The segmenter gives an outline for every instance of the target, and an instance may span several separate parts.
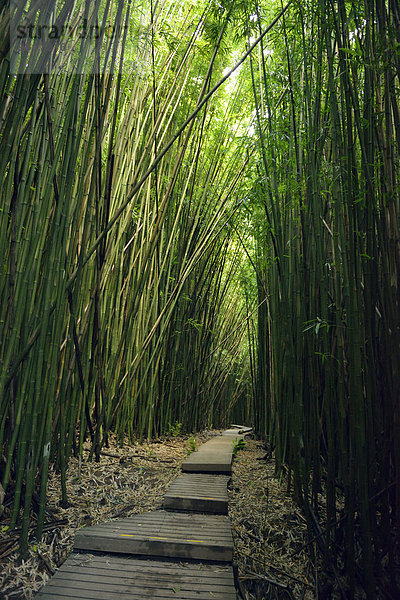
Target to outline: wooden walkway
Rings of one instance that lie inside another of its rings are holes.
[[[228,512],[228,504],[227,485],[230,477],[220,475],[197,473],[184,473],[171,484],[164,498],[163,508],[167,509],[187,511],[194,511],[206,513],[222,514],[226,515]]]
[[[36,600],[134,600],[143,598],[187,600],[197,598],[201,600],[210,599],[233,600],[237,599],[231,563],[233,547],[230,523],[228,516],[228,499],[227,490],[235,441],[242,439],[251,429],[236,425],[204,444],[184,461],[182,468],[183,474],[173,482],[165,495],[162,509],[83,528],[77,531],[75,537],[74,552],[38,594]]]

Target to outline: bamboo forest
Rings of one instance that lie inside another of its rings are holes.
[[[235,422],[250,426],[273,458],[274,476],[302,514],[309,542],[306,548],[316,566],[306,597],[272,585],[268,595],[245,598],[356,598],[397,600],[400,596],[400,9],[399,0],[203,0],[1,0],[0,5],[0,178],[0,302],[0,531],[14,538],[20,562],[49,528],[48,483],[51,472],[61,479],[57,501],[65,509],[69,504],[68,470],[72,462],[97,464],[112,441],[118,447],[222,429]],[[68,30],[68,41],[51,44],[50,26],[57,32]],[[81,24],[96,35],[73,35]],[[318,579],[330,582],[323,590]]]

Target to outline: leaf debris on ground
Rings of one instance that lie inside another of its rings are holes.
[[[229,499],[230,514],[235,547],[234,560],[238,567],[239,585],[246,600],[273,600],[277,598],[292,598],[308,600],[315,598],[314,568],[308,553],[308,536],[307,525],[300,509],[287,493],[285,482],[280,482],[275,473],[275,464],[272,457],[266,457],[265,445],[260,441],[248,440],[244,449],[238,453],[233,464],[232,482],[230,486]]]
[[[34,515],[28,554],[24,560],[20,558],[18,552],[18,530],[10,531],[8,527],[12,505],[12,492],[5,502],[6,509],[0,520],[0,578],[1,600],[31,600],[72,551],[75,531],[85,525],[92,525],[118,518],[126,518],[138,513],[154,510],[161,505],[164,495],[172,480],[179,475],[182,462],[187,457],[190,446],[188,435],[132,444],[125,443],[122,449],[114,439],[110,439],[109,447],[103,449],[100,462],[87,462],[89,443],[85,448],[83,460],[71,458],[67,472],[68,508],[60,507],[61,491],[60,475],[52,469],[49,475],[47,512],[43,538],[39,543],[34,538]],[[198,444],[203,443],[219,431],[208,431],[194,435]]]
[[[31,600],[72,551],[75,530],[81,527],[156,509],[161,505],[165,492],[173,479],[179,475],[182,462],[188,456],[189,436],[178,436],[167,439],[125,445],[121,449],[113,439],[102,454],[99,463],[86,461],[86,453],[83,461],[71,458],[67,479],[69,508],[60,507],[61,490],[59,473],[51,472],[48,489],[47,519],[43,539],[40,543],[35,542],[33,526],[28,556],[22,561],[18,554],[18,532],[7,531],[10,509],[10,501],[0,523],[0,587],[3,600]],[[291,592],[297,598],[314,599],[311,564],[303,545],[307,538],[307,530],[304,518],[275,476],[273,461],[260,460],[265,453],[262,443],[250,440],[234,459],[232,481],[230,488],[230,515],[235,546],[234,560],[238,566],[240,584],[248,600],[255,598],[287,598]],[[208,431],[195,436],[198,445],[220,432]]]

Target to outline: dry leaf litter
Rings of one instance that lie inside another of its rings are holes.
[[[286,491],[285,482],[278,479],[275,473],[275,463],[271,456],[267,457],[264,443],[248,439],[244,448],[235,457],[229,495],[229,511],[235,545],[234,560],[238,567],[238,580],[241,593],[246,600],[254,599],[259,600],[281,598],[291,598],[309,600],[315,599],[315,571],[308,554],[308,535],[306,522],[300,510]]]
[[[68,508],[60,508],[61,488],[60,475],[52,470],[49,477],[47,510],[45,532],[42,541],[38,544],[34,539],[34,525],[31,531],[31,542],[26,560],[20,560],[18,553],[18,531],[11,532],[7,530],[12,499],[5,503],[6,510],[0,522],[0,600],[31,600],[55,571],[66,559],[72,550],[75,531],[85,525],[92,525],[118,518],[125,518],[135,514],[154,510],[162,504],[163,497],[172,480],[179,475],[182,462],[187,456],[192,446],[187,435],[173,438],[133,444],[126,442],[122,448],[111,438],[109,447],[102,452],[100,462],[85,460],[89,453],[89,444],[84,450],[84,460],[71,458],[67,474]],[[219,431],[196,433],[195,440],[198,445],[217,435]]]
[[[48,489],[48,510],[44,536],[40,543],[33,541],[34,527],[27,559],[20,561],[18,554],[18,532],[7,532],[7,507],[0,524],[0,600],[31,600],[55,571],[67,558],[72,549],[75,530],[81,527],[152,510],[160,507],[164,495],[172,480],[179,475],[181,465],[192,446],[187,437],[180,436],[175,438],[125,445],[121,448],[111,440],[110,447],[104,450],[99,463],[71,459],[67,479],[69,508],[61,508],[59,503],[61,495],[59,474],[51,471]],[[273,460],[264,461],[265,450],[260,442],[249,440],[235,458],[229,494],[230,514],[235,547],[234,560],[238,567],[238,584],[245,599],[294,598],[308,600],[314,599],[312,566],[307,555],[307,530],[304,518],[275,476]],[[197,446],[220,432],[210,431],[195,435]]]

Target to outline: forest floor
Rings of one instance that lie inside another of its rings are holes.
[[[122,448],[113,443],[103,452],[99,463],[72,459],[68,471],[67,487],[70,507],[61,509],[59,502],[61,495],[59,474],[51,472],[48,491],[48,510],[43,540],[39,544],[32,539],[26,559],[21,561],[18,557],[18,534],[7,530],[7,507],[0,524],[0,600],[30,600],[68,556],[72,549],[75,530],[82,526],[153,510],[160,506],[165,492],[173,479],[179,474],[181,464],[193,447],[193,438],[179,436],[161,440],[126,445]],[[275,477],[273,458],[267,456],[263,444],[250,439],[235,458],[231,482],[229,486],[230,514],[235,545],[234,561],[237,566],[237,579],[245,599],[290,598],[310,600],[316,597],[315,591],[316,571],[308,556],[307,527],[301,512],[286,493],[286,485]],[[195,438],[197,446],[219,432],[215,431],[196,434]]]
[[[272,600],[279,599],[312,600],[319,597],[316,592],[317,570],[309,555],[309,537],[306,521],[299,508],[288,493],[285,478],[277,478],[275,471],[275,462],[268,448],[260,441],[248,440],[244,449],[238,453],[233,463],[233,469],[229,495],[229,512],[231,519],[234,542],[234,560],[238,568],[238,580],[241,593],[245,600]]]

